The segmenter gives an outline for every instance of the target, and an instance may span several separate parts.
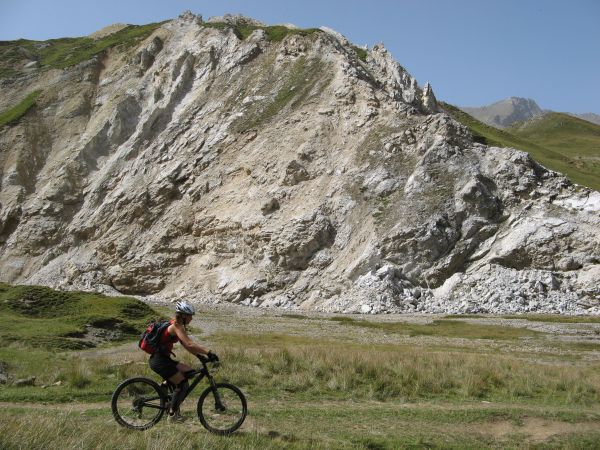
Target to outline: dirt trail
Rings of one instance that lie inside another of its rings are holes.
[[[556,435],[597,431],[600,429],[600,422],[594,421],[573,423],[532,417],[525,417],[521,425],[513,422],[505,421],[487,422],[473,427],[473,432],[483,434],[491,435],[501,439],[513,435],[522,435],[532,442],[543,442]]]
[[[110,409],[110,404],[107,400],[106,402],[86,403],[73,402],[67,403],[40,403],[0,402],[0,409],[11,408],[34,409],[54,410],[65,411],[83,411],[97,409]]]
[[[404,409],[441,410],[445,411],[456,410],[487,410],[491,409],[504,410],[520,410],[535,415],[552,411],[564,411],[564,408],[554,408],[549,406],[531,405],[515,403],[495,403],[491,402],[471,403],[464,403],[460,404],[439,402],[433,403],[382,403],[374,401],[367,401],[359,402],[343,400],[314,401],[305,401],[293,402],[297,408],[346,408],[350,407],[354,410],[385,407],[387,409]],[[47,409],[69,411],[80,411],[105,408],[110,410],[110,400],[102,402],[79,402],[57,403],[31,402],[0,402],[0,408]],[[265,400],[263,405],[273,408],[285,408],[290,406],[290,401],[272,400]],[[596,416],[598,412],[594,410],[577,408],[577,412],[590,414]],[[185,405],[189,403],[190,399],[186,399]]]

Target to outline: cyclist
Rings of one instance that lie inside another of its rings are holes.
[[[150,368],[162,377],[175,385],[172,402],[169,410],[169,414],[175,420],[182,420],[179,410],[179,406],[188,387],[187,379],[185,374],[193,369],[189,366],[176,360],[171,359],[173,344],[177,342],[181,342],[182,346],[188,351],[196,356],[205,355],[209,361],[215,362],[219,360],[216,354],[195,342],[188,336],[186,328],[192,320],[195,310],[193,306],[186,301],[180,301],[176,303],[175,312],[175,317],[170,320],[170,324],[163,333],[160,339],[160,346],[161,350],[152,354],[149,361]]]

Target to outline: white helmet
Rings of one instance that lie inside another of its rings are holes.
[[[195,313],[195,309],[191,304],[186,301],[177,301],[175,310],[177,313],[181,313],[190,315],[194,315]]]

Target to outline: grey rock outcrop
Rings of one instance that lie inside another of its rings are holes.
[[[533,161],[526,153],[476,144],[468,130],[441,111],[429,84],[422,89],[381,44],[369,49],[362,60],[347,39],[333,31],[291,32],[280,41],[271,41],[260,23],[235,15],[205,22],[197,15],[185,14],[160,26],[151,36],[127,51],[116,49],[66,70],[39,70],[0,86],[0,111],[35,88],[44,90],[36,107],[15,124],[0,129],[0,281],[138,295],[161,300],[187,299],[200,302],[232,301],[243,305],[365,313],[406,312],[521,312],[600,313],[600,194],[577,186]],[[242,40],[232,27],[241,23],[255,30]]]

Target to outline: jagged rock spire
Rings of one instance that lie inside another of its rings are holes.
[[[434,113],[439,112],[439,107],[435,96],[432,88],[429,82],[426,82],[423,89],[422,100],[423,110],[429,113]]]

